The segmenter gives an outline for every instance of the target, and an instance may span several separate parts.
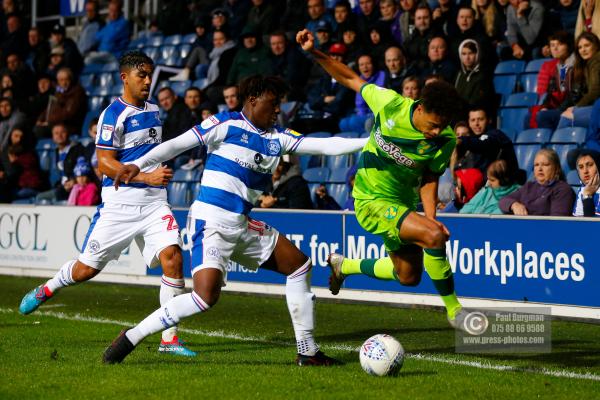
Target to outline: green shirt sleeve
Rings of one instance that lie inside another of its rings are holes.
[[[367,104],[374,114],[378,114],[385,106],[393,100],[398,98],[403,99],[403,97],[393,90],[384,88],[373,84],[366,84],[362,86],[360,93]]]
[[[429,164],[429,170],[435,174],[442,174],[448,166],[452,153],[456,145],[456,139],[452,132],[447,143],[442,146],[431,160]]]

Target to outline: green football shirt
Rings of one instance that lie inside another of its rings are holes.
[[[418,202],[422,176],[428,171],[441,175],[448,166],[449,160],[456,143],[456,137],[452,128],[446,127],[436,138],[428,139],[413,126],[411,115],[418,102],[404,97],[394,91],[366,83],[361,89],[361,94],[374,114],[375,120],[369,139],[360,156],[353,192],[353,197],[358,200],[385,199],[399,202],[409,207],[415,207]]]

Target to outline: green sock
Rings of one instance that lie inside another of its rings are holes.
[[[397,280],[396,274],[392,260],[388,257],[384,258],[378,259],[344,259],[342,266],[342,272],[344,275],[363,274],[381,280]]]
[[[424,249],[424,266],[436,289],[442,298],[448,313],[449,317],[453,319],[458,311],[461,309],[461,305],[458,300],[454,288],[454,283],[452,271],[449,263],[446,257],[445,249]]]

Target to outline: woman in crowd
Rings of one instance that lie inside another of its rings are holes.
[[[9,142],[2,152],[2,164],[0,167],[0,181],[4,182],[0,185],[0,189],[4,192],[4,196],[1,196],[3,201],[8,201],[33,197],[43,188],[43,181],[38,158],[33,148],[31,141],[27,138],[23,129],[17,127],[11,130]]]
[[[551,149],[540,149],[536,155],[534,161],[534,180],[528,182],[518,190],[499,200],[499,206],[503,213],[508,214],[521,215],[566,216],[571,215],[575,195],[565,179],[557,153]]]
[[[485,186],[479,190],[475,196],[468,202],[467,202],[459,212],[465,214],[503,214],[498,205],[501,198],[512,193],[518,189],[519,185],[514,182],[513,174],[509,171],[508,165],[505,160],[496,160],[489,165],[487,172],[487,182]]]
[[[505,26],[506,24],[505,16],[499,12],[494,0],[472,0],[471,4],[471,8],[475,10],[476,20],[480,21],[486,34],[492,42],[495,45],[504,39]]]
[[[598,169],[598,165],[600,165],[600,153],[593,150],[583,149],[578,152],[576,164],[577,171],[582,184],[578,192],[573,210],[573,215],[577,216],[594,217],[600,215],[600,179]]]

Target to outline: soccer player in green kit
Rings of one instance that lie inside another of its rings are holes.
[[[369,139],[361,154],[353,190],[356,216],[361,226],[366,230],[383,238],[389,257],[378,259],[349,259],[337,254],[330,255],[329,262],[331,270],[330,289],[333,294],[337,294],[343,281],[348,275],[363,274],[379,279],[399,281],[402,285],[415,286],[420,282],[424,265],[446,307],[449,322],[455,328],[464,330],[464,319],[467,314],[456,297],[451,267],[446,257],[445,244],[449,237],[449,231],[436,217],[438,179],[448,166],[449,160],[456,143],[456,136],[448,125],[451,119],[460,114],[462,102],[454,87],[444,82],[432,82],[423,89],[421,99],[416,101],[403,97],[395,92],[366,82],[347,66],[314,48],[314,37],[307,29],[297,33],[296,40],[338,83],[360,93],[374,114],[375,120]],[[424,216],[415,212],[419,197],[423,204]]]

